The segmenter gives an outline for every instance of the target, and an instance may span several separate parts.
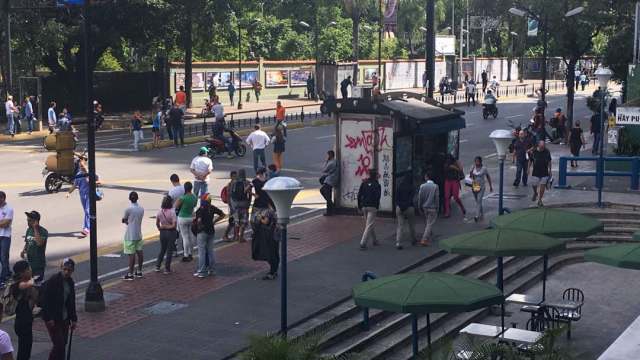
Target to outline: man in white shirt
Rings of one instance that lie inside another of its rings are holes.
[[[266,168],[265,152],[265,148],[269,145],[270,139],[268,135],[263,131],[261,129],[259,125],[254,125],[254,131],[247,137],[246,142],[253,150],[253,157],[254,171],[257,172],[258,166],[258,160],[262,161],[262,167]]]
[[[138,193],[134,191],[129,194],[129,199],[131,204],[125,211],[121,222],[127,226],[126,231],[124,236],[123,253],[129,256],[129,272],[124,276],[124,280],[130,281],[136,278],[142,278],[143,276],[142,269],[144,260],[143,257],[143,240],[141,228],[142,221],[144,217],[144,208],[138,204]],[[134,272],[136,256],[138,260],[138,266],[137,271]]]
[[[224,120],[224,108],[222,104],[218,101],[213,105],[212,110],[214,114],[216,122]]]
[[[209,149],[206,147],[201,147],[199,151],[199,155],[194,158],[191,163],[190,168],[191,172],[194,176],[193,190],[193,194],[198,198],[207,193],[208,193],[208,184],[210,177],[209,176],[213,169],[212,162],[208,155]]]
[[[8,133],[12,136],[14,136],[15,132],[15,122],[14,118],[16,113],[18,112],[16,108],[13,103],[13,97],[9,95],[6,102],[5,103],[5,108],[7,120],[7,129]]]
[[[11,228],[13,217],[13,209],[6,203],[6,194],[2,191],[0,191],[0,260],[2,268],[0,275],[0,283],[4,284],[4,283],[9,277],[10,272],[9,265],[9,254],[11,242],[11,236],[12,228]]]
[[[179,176],[176,174],[172,174],[170,177],[171,185],[172,183],[172,187],[169,191],[167,195],[171,197],[172,203],[175,206],[177,199],[184,195],[184,187],[180,182]]]
[[[50,134],[54,132],[54,129],[57,123],[57,118],[55,109],[57,104],[53,101],[52,101],[49,108],[47,113],[48,119],[49,132]]]

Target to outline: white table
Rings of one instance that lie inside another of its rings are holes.
[[[515,328],[508,328],[503,334],[498,337],[500,341],[512,342],[529,345],[534,344],[543,336],[543,333],[539,332],[521,329]]]
[[[542,302],[540,298],[530,295],[520,294],[516,294],[514,293],[509,296],[504,300],[508,303],[511,303],[523,305],[538,305]]]
[[[502,327],[498,326],[476,323],[471,323],[464,328],[459,331],[460,334],[466,334],[481,337],[494,338],[502,333]]]

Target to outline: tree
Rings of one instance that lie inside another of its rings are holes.
[[[358,68],[359,50],[359,37],[361,18],[367,14],[368,7],[372,4],[370,0],[344,0],[345,11],[352,20],[352,59],[355,63],[353,69],[352,81],[354,85],[357,85],[359,72]]]

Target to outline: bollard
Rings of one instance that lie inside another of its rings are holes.
[[[567,188],[567,158],[565,157],[560,157],[559,161],[559,165],[558,184],[555,186],[558,188]]]
[[[304,122],[304,115],[305,117],[304,110],[304,106],[301,107],[301,111],[300,118],[301,122]]]

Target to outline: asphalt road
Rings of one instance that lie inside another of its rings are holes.
[[[121,222],[122,213],[128,205],[128,192],[136,190],[140,195],[140,204],[146,209],[142,235],[150,237],[155,233],[155,215],[158,210],[162,197],[170,189],[169,175],[176,172],[183,180],[193,180],[188,168],[192,158],[196,155],[199,145],[190,145],[184,148],[170,148],[137,153],[113,151],[98,151],[96,164],[98,173],[104,185],[105,198],[98,204],[98,219],[99,271],[103,278],[119,276],[127,261],[121,254],[121,240],[125,229]],[[38,144],[24,141],[0,147],[2,170],[0,174],[0,189],[7,192],[9,204],[14,208],[16,216],[13,226],[13,243],[10,262],[17,260],[22,247],[23,233],[26,227],[25,211],[38,210],[43,216],[41,224],[49,230],[50,236],[47,252],[50,267],[48,271],[54,271],[59,258],[73,255],[82,261],[88,258],[88,238],[82,239],[76,238],[82,224],[82,209],[77,193],[66,199],[64,191],[56,194],[48,194],[44,191],[42,173],[44,159],[49,154],[33,150]],[[317,189],[318,174],[324,163],[326,150],[333,148],[335,141],[334,126],[321,126],[290,130],[284,162],[284,175],[296,177],[304,184],[305,190],[295,199],[293,215],[299,217],[304,217],[312,211],[321,209],[323,204]],[[492,176],[497,179],[497,163],[494,146],[487,136],[495,129],[507,127],[507,120],[524,124],[529,120],[535,101],[531,99],[499,101],[500,114],[497,119],[482,120],[481,106],[460,108],[466,112],[467,128],[461,131],[461,161],[467,170],[475,156],[483,156]],[[216,159],[209,191],[217,197],[228,180],[229,171],[244,168],[252,175],[252,160],[250,152],[244,159]],[[584,93],[576,98],[575,119],[586,120],[590,114],[585,104]],[[564,107],[565,96],[556,95],[548,97],[549,107],[547,118],[556,107]],[[79,266],[75,276],[81,285],[85,283],[88,276],[88,262],[84,261]],[[159,247],[156,241],[144,246],[147,259],[152,259],[157,253]],[[511,183],[513,175],[507,170],[506,185]],[[226,206],[217,200],[217,205],[226,211]],[[269,152],[266,159],[272,158]],[[497,181],[493,181],[497,190]]]

